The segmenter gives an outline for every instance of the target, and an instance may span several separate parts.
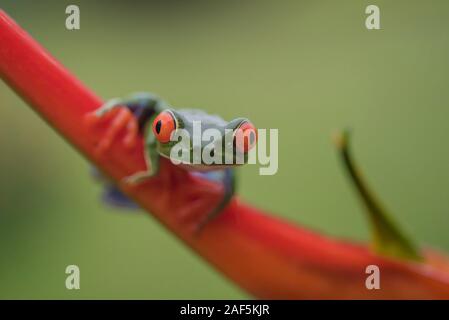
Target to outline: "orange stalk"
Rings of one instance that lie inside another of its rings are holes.
[[[449,262],[442,256],[427,251],[424,263],[407,263],[374,255],[368,247],[326,237],[273,217],[236,199],[232,201],[219,217],[207,225],[198,236],[192,230],[192,226],[219,201],[222,192],[221,187],[191,175],[167,160],[162,160],[160,176],[138,186],[121,186],[124,191],[203,258],[255,297],[280,299],[321,298],[449,298]],[[126,148],[119,137],[103,157],[96,152],[98,144],[114,117],[108,117],[102,125],[91,127],[88,115],[102,104],[101,100],[72,75],[23,30],[4,12],[0,10],[0,76],[45,120],[81,153],[111,178],[118,182],[125,176],[144,169],[143,150],[141,143],[131,149]],[[365,286],[365,268],[373,263],[381,269],[381,290],[368,290]]]

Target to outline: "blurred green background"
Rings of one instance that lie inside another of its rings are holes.
[[[247,116],[260,128],[279,128],[279,172],[273,176],[259,176],[257,166],[248,166],[240,170],[240,194],[245,200],[285,218],[332,235],[363,241],[368,240],[368,228],[363,211],[340,165],[330,138],[334,130],[347,126],[354,128],[354,149],[356,157],[371,185],[407,230],[419,243],[449,251],[449,147],[449,89],[449,1],[221,1],[168,1],[164,2],[108,1],[0,1],[0,7],[5,10],[86,84],[105,99],[138,91],[153,91],[177,106],[196,107],[221,114],[226,119]],[[0,84],[0,298],[248,298],[246,294],[215,271],[144,213],[134,214],[105,207],[97,200],[101,189],[88,175],[89,164],[51,129],[4,84]],[[65,29],[65,9],[68,4],[78,4],[81,11],[81,30],[72,32]],[[365,27],[365,6],[376,3],[381,9],[381,31],[368,31]],[[65,266],[75,264],[81,268],[81,291],[65,289]]]

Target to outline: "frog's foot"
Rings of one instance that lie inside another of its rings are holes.
[[[139,130],[137,120],[128,108],[121,108],[112,110],[110,106],[106,105],[107,108],[103,107],[87,116],[88,125],[95,126],[103,123],[107,123],[107,128],[102,138],[98,141],[97,148],[98,155],[104,154],[116,140],[119,135],[125,131],[124,136],[122,140],[126,148],[131,149],[136,145]]]
[[[199,235],[204,228],[206,226],[220,214],[227,206],[231,200],[235,192],[235,178],[233,169],[226,169],[220,173],[222,173],[222,177],[220,179],[223,186],[224,192],[223,196],[221,200],[215,208],[214,208],[199,220],[196,225],[194,229],[194,234]]]
[[[142,172],[138,172],[130,176],[125,177],[122,181],[127,184],[132,185],[136,185],[141,183],[149,179],[155,175],[152,172],[148,171],[140,171]]]

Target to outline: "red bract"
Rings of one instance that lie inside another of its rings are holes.
[[[219,201],[222,191],[221,187],[193,176],[163,159],[160,174],[146,183],[136,186],[122,186],[123,190],[201,256],[254,296],[261,298],[429,298],[449,298],[449,262],[443,257],[435,253],[427,253],[424,263],[409,263],[375,256],[367,247],[325,237],[268,215],[235,199],[230,204],[218,218],[210,223],[198,235],[191,231],[194,226]],[[0,11],[0,76],[53,127],[77,149],[105,173],[118,182],[124,177],[144,169],[143,149],[141,142],[129,149],[123,142],[126,132],[119,136],[104,155],[97,153],[97,146],[114,117],[107,117],[102,125],[92,128],[87,120],[90,113],[99,107],[103,102],[74,77],[2,11]],[[372,264],[379,266],[381,273],[381,290],[368,290],[365,286],[365,268]]]

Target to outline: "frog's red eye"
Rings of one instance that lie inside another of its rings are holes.
[[[254,147],[257,141],[257,131],[253,124],[251,122],[245,121],[236,129],[235,136],[235,142],[237,149],[241,152],[246,153]]]
[[[174,116],[172,112],[168,111],[163,111],[154,119],[153,126],[153,132],[158,141],[162,143],[166,143],[170,141],[171,134],[176,128],[176,121]]]

